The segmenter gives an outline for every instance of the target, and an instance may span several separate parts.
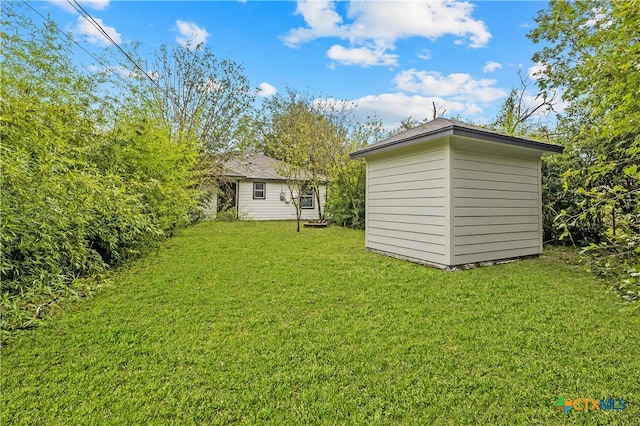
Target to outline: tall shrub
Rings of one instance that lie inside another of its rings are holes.
[[[17,12],[12,3],[2,6],[0,97],[0,203],[1,212],[0,235],[0,304],[3,340],[15,330],[35,324],[58,298],[78,293],[77,278],[91,276],[136,258],[179,226],[186,224],[195,205],[193,177],[197,157],[195,143],[172,143],[166,125],[155,123],[127,95],[122,105],[107,103],[95,95],[104,83],[104,75],[99,73],[82,74],[71,62],[70,40],[60,34],[52,22],[39,27]]]

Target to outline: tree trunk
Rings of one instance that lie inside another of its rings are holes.
[[[320,198],[319,184],[314,190],[316,198],[318,209],[319,221],[322,221],[323,219],[322,211],[321,207]]]

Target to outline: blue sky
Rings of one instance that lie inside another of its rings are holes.
[[[144,58],[162,44],[182,43],[190,38],[205,43],[220,57],[226,57],[243,64],[245,73],[262,97],[285,91],[287,86],[324,97],[354,101],[359,118],[374,114],[391,127],[408,115],[418,118],[430,116],[432,101],[450,116],[458,115],[468,121],[486,123],[496,116],[501,103],[512,88],[519,86],[517,69],[526,75],[537,68],[530,58],[537,48],[526,37],[537,11],[546,7],[547,2],[507,1],[488,2],[430,1],[199,1],[195,2],[90,0],[79,2],[125,50],[132,43],[141,42],[140,52]],[[88,49],[103,47],[107,43],[64,0],[32,3],[41,13],[49,13],[61,28],[72,33],[75,39]],[[76,60],[88,64],[93,61],[78,48]]]

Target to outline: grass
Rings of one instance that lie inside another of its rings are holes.
[[[293,223],[216,222],[194,225],[166,244],[161,251],[115,277],[116,285],[93,299],[73,305],[2,350],[1,424],[342,424],[620,424],[638,424],[640,417],[640,318],[620,309],[619,301],[580,268],[566,261],[566,252],[556,250],[537,259],[456,272],[445,272],[366,252],[362,232],[338,228],[304,229],[297,235]],[[627,410],[563,413],[553,408],[558,398],[625,398]]]

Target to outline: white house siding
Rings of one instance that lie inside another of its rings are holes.
[[[508,157],[497,153],[487,154],[455,147],[453,151],[453,200],[452,211],[455,222],[453,228],[453,249],[452,264],[462,264],[539,254],[541,250],[540,171],[539,155],[514,157],[512,152]]]
[[[447,213],[446,208],[447,180],[445,147],[443,143],[428,148],[405,150],[400,152],[367,158],[367,202],[366,225],[366,244],[368,248],[416,261],[445,264],[447,259]]]
[[[240,219],[259,220],[296,220],[296,211],[293,203],[280,200],[280,195],[282,191],[290,198],[290,193],[286,182],[281,181],[263,180],[240,180],[238,186],[238,207]],[[253,182],[262,182],[266,183],[265,194],[265,199],[253,199]],[[318,219],[317,200],[314,200],[314,209],[302,209],[302,214],[301,218],[305,220],[311,220]],[[320,195],[322,208],[324,211],[326,194],[326,188],[323,184],[320,188]]]

